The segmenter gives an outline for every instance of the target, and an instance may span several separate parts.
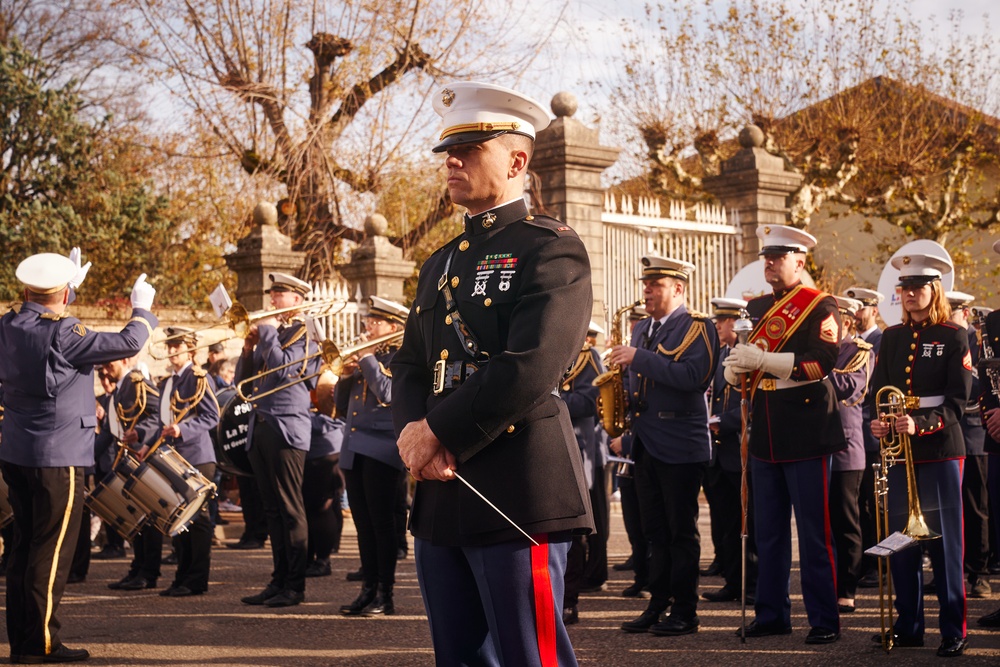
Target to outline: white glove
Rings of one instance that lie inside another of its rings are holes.
[[[724,376],[727,383],[734,386],[740,386],[740,377],[741,373],[737,371],[731,366],[726,366],[724,362]]]
[[[131,304],[134,309],[141,309],[150,310],[152,306],[153,300],[156,292],[155,288],[146,281],[147,274],[143,273],[139,277],[135,283],[131,295]]]
[[[88,261],[85,265],[81,266],[81,251],[79,247],[73,247],[70,252],[69,259],[74,262],[77,268],[77,272],[69,282],[69,286],[75,290],[81,285],[93,263]]]
[[[765,354],[763,350],[755,345],[743,344],[738,344],[730,353],[722,363],[727,369],[732,368],[735,372],[740,373],[750,372],[760,368]]]

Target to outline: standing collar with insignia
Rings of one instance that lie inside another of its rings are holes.
[[[501,228],[513,222],[525,219],[528,215],[527,205],[522,197],[474,216],[465,215],[465,232],[470,235],[486,234]]]
[[[801,281],[799,281],[785,289],[777,290],[773,290],[773,293],[776,300],[780,299],[797,286],[801,284]]]

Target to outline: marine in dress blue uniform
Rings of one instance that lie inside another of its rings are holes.
[[[597,326],[591,321],[588,336],[574,362],[565,375],[560,385],[560,396],[567,405],[584,464],[584,469],[597,525],[601,498],[595,498],[595,485],[602,486],[600,495],[604,495],[604,470],[599,449],[603,444],[595,428],[597,423],[596,402],[600,391],[592,382],[605,370],[600,356],[593,346],[591,332]],[[578,601],[581,588],[601,587],[607,578],[606,548],[604,552],[605,561],[603,579],[589,582],[585,581],[585,568],[589,550],[588,541],[596,536],[597,530],[589,535],[574,535],[567,559],[563,613],[564,623],[568,625],[578,623]],[[606,495],[602,503],[607,504]],[[600,516],[607,517],[607,511]]]
[[[592,290],[587,250],[573,229],[551,218],[530,214],[523,198],[525,172],[532,152],[535,129],[547,126],[548,116],[539,103],[507,88],[473,82],[450,84],[436,93],[434,103],[446,126],[438,151],[447,151],[448,188],[453,201],[468,208],[464,231],[424,262],[402,344],[390,367],[393,378],[392,410],[400,455],[418,482],[411,512],[417,570],[438,664],[576,665],[575,657],[560,615],[566,557],[571,533],[594,528],[580,454],[566,406],[556,395],[561,377],[578,352],[592,312]],[[535,545],[452,475],[456,471],[540,544]]]
[[[160,397],[159,392],[152,382],[136,364],[135,357],[106,363],[103,370],[118,383],[112,395],[109,428],[118,442],[125,446],[133,457],[137,457],[157,439],[159,434],[159,413]],[[139,590],[155,588],[161,573],[163,534],[149,521],[132,540],[133,556],[128,572],[122,579],[107,585],[112,590]]]
[[[740,391],[725,380],[723,362],[738,341],[733,326],[748,303],[742,299],[717,298],[712,300],[714,318],[720,342],[719,361],[714,376],[711,391],[711,417],[709,423],[713,438],[713,460],[710,473],[714,468],[712,490],[715,503],[709,507],[714,533],[717,522],[720,538],[720,550],[716,555],[725,584],[721,589],[704,592],[701,597],[712,602],[736,601],[741,599],[742,581],[741,553],[742,523],[741,498],[742,475],[741,446],[742,424]],[[757,578],[757,556],[753,533],[752,501],[748,501],[747,588],[748,603],[752,604]],[[748,473],[748,494],[750,491],[750,482]]]
[[[287,312],[280,323],[270,324],[263,321],[252,327],[237,365],[237,382],[291,362],[301,362],[267,375],[253,383],[252,393],[263,397],[253,400],[254,413],[248,428],[248,450],[266,516],[274,566],[269,583],[260,593],[240,598],[245,604],[284,607],[296,605],[304,600],[308,534],[302,491],[305,457],[311,442],[310,392],[316,385],[315,380],[297,381],[300,376],[318,375],[321,362],[315,341],[309,340],[303,318]],[[277,309],[299,305],[312,289],[308,283],[288,274],[271,273],[270,299]],[[266,396],[262,394],[277,389]]]
[[[987,368],[988,357],[995,359],[1000,358],[1000,309],[980,314],[980,336],[982,343],[978,372],[980,379],[979,402],[983,425],[987,432],[984,439],[984,450],[988,456],[988,490],[992,528],[995,534],[1000,535],[1000,375],[995,367],[992,374]],[[982,627],[1000,628],[1000,609],[977,619],[977,623]],[[1000,239],[993,244],[993,251],[1000,254]]]
[[[864,443],[862,406],[865,401],[875,361],[870,345],[855,337],[854,315],[863,305],[860,301],[847,297],[836,296],[842,320],[842,337],[837,362],[829,377],[835,390],[847,447],[833,455],[830,491],[830,518],[836,552],[838,605],[841,613],[854,612],[857,584],[861,574],[862,542],[859,495],[866,462]]]
[[[389,366],[398,348],[398,340],[372,348],[365,348],[356,363],[345,366],[345,374],[336,383],[335,394],[338,415],[344,415],[345,425],[340,464],[345,476],[348,498],[357,532],[363,579],[361,592],[354,602],[339,608],[344,615],[390,615],[395,613],[393,592],[398,550],[396,507],[404,488],[405,470],[396,445],[391,411],[392,379]],[[402,331],[408,311],[403,305],[376,296],[368,297],[364,320],[367,334],[373,339]]]
[[[974,296],[960,291],[949,291],[944,294],[952,309],[951,322],[967,330],[972,364],[972,383],[969,400],[960,419],[965,448],[962,484],[965,556],[964,565],[969,584],[969,596],[976,598],[990,597],[991,589],[988,579],[988,565],[990,552],[989,529],[989,500],[987,490],[988,458],[984,449],[985,433],[979,408],[979,398],[982,389],[978,369],[981,345],[975,329],[970,325],[969,315]]]
[[[870,426],[871,417],[869,401],[862,401],[862,429],[865,457],[865,462],[859,494],[859,518],[862,536],[862,550],[869,548],[878,541],[875,519],[874,473],[872,466],[881,461],[879,441],[872,436]],[[884,295],[875,290],[858,286],[851,286],[842,295],[860,301],[864,306],[855,313],[856,338],[872,346],[871,353],[872,360],[876,358],[881,344],[882,332],[877,322],[879,305],[884,299]],[[861,569],[862,574],[857,585],[864,588],[878,587],[878,582],[875,557],[863,553]]]
[[[754,621],[744,629],[748,637],[791,633],[789,588],[791,559],[791,513],[794,507],[798,535],[801,587],[810,630],[805,642],[821,645],[839,640],[840,631],[832,537],[829,527],[829,490],[832,454],[846,447],[833,387],[827,376],[834,367],[838,353],[840,321],[834,297],[803,286],[799,280],[807,251],[816,245],[815,237],[790,226],[764,225],[757,228],[766,279],[774,293],[751,300],[747,309],[755,325],[748,345],[737,345],[725,361],[727,381],[736,386],[740,373],[749,372],[752,397],[752,427],[749,446],[754,487],[755,536],[759,559]]]
[[[205,370],[193,364],[193,348],[198,345],[197,336],[190,329],[175,326],[166,328],[166,343],[172,374],[161,383],[160,420],[162,424],[161,434],[165,444],[170,445],[208,480],[215,479],[216,459],[211,433],[218,425],[220,412],[212,381]],[[206,501],[185,531],[172,538],[178,564],[173,583],[159,595],[167,597],[184,597],[202,594],[207,591],[211,564],[211,550],[214,528]]]
[[[83,468],[94,464],[94,431],[96,424],[93,365],[139,353],[158,321],[149,310],[156,292],[145,280],[145,273],[136,282],[131,296],[132,318],[119,333],[95,333],[65,311],[72,287],[79,286],[77,263],[58,255],[46,253],[26,258],[15,271],[18,279],[25,287],[24,304],[0,318],[0,382],[3,386],[3,415],[0,467],[8,485],[15,518],[15,535],[7,573],[6,602],[7,631],[12,662],[64,662],[88,659],[87,650],[67,648],[60,640],[57,610],[64,590],[80,524],[83,495]]]
[[[892,259],[892,265],[899,269],[904,322],[886,329],[872,379],[870,398],[875,413],[878,390],[892,385],[908,396],[919,397],[920,407],[895,421],[898,432],[912,430],[910,441],[918,492],[925,523],[942,537],[924,542],[931,558],[939,603],[939,628],[943,639],[937,653],[943,656],[961,655],[966,645],[966,604],[963,572],[962,483],[964,444],[960,422],[970,394],[972,365],[966,330],[947,321],[950,311],[940,280],[942,274],[951,271],[951,264],[941,258],[924,255],[904,255]],[[909,548],[890,557],[897,616],[893,630],[900,645],[922,644],[925,632],[921,549]],[[909,508],[905,465],[894,465],[888,471],[889,532],[905,529]],[[874,436],[883,437],[889,426],[876,418],[871,425]]]
[[[718,335],[707,315],[689,311],[685,304],[688,280],[695,265],[671,258],[648,256],[641,259],[644,303],[650,317],[637,324],[629,346],[615,346],[609,361],[628,367],[625,383],[631,420],[632,450],[643,532],[650,546],[649,578],[650,602],[640,618],[621,624],[625,632],[647,632],[668,637],[696,632],[700,622],[697,615],[700,538],[697,525],[699,493],[711,450],[705,393],[713,379],[719,352]],[[660,616],[670,606],[670,615],[660,621]]]

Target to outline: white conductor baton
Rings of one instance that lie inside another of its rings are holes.
[[[540,544],[535,540],[495,505],[460,475],[457,471],[453,471],[455,477],[486,503],[502,517],[520,532],[536,546]]]

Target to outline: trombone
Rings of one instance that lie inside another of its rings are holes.
[[[331,340],[325,340],[320,342],[320,350],[306,356],[266,370],[240,381],[236,386],[236,393],[240,399],[246,402],[253,402],[287,388],[307,381],[317,377],[329,370],[338,376],[342,373],[344,366],[344,359],[353,356],[366,349],[392,343],[402,338],[403,330],[389,334],[346,347],[342,350]],[[244,385],[252,384],[270,374],[282,371],[293,366],[303,365],[317,357],[322,357],[323,365],[318,372],[307,375],[300,375],[290,382],[285,383],[261,393],[244,394]]]
[[[245,339],[248,335],[252,325],[261,320],[292,312],[297,312],[319,316],[336,312],[333,308],[339,305],[341,310],[346,306],[346,302],[341,299],[329,299],[273,310],[264,310],[251,313],[239,302],[234,302],[223,316],[223,321],[215,324],[203,327],[187,333],[186,335],[194,334],[222,327],[227,327],[233,330],[233,335],[211,342],[206,342],[187,349],[190,351],[204,349],[216,342],[223,342],[237,338]],[[155,355],[151,349],[149,356],[155,360],[166,360],[168,355]],[[165,344],[170,338],[155,342],[154,345]]]
[[[902,534],[916,540],[927,540],[941,537],[927,525],[921,509],[909,434],[897,432],[895,426],[896,419],[919,406],[919,398],[905,395],[901,390],[893,386],[885,386],[876,393],[876,407],[879,419],[890,422],[890,432],[880,439],[880,463],[873,464],[875,476],[876,540],[880,544],[888,535],[888,468],[901,461],[905,464],[908,500],[908,518]],[[889,565],[889,556],[878,556],[877,563],[883,648],[887,653],[893,649],[892,581]]]

